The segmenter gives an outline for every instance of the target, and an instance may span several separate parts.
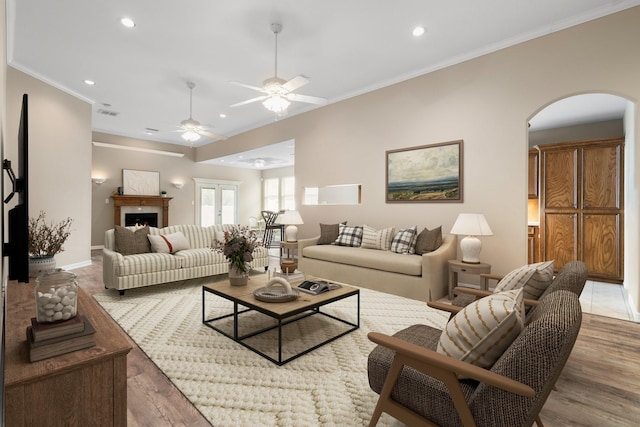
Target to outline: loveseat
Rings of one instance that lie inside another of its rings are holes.
[[[333,244],[318,244],[321,240],[322,235],[313,238],[298,240],[298,267],[304,274],[353,285],[423,301],[436,300],[445,296],[448,292],[448,260],[457,258],[457,238],[452,235],[441,236],[441,244],[435,249],[420,255],[396,253],[392,251],[359,246],[344,246]]]
[[[103,252],[103,280],[106,288],[119,290],[121,296],[128,289],[182,280],[228,273],[229,262],[223,254],[210,248],[217,236],[220,241],[220,233],[231,230],[235,225],[224,224],[205,227],[194,225],[175,225],[163,228],[148,227],[148,230],[131,227],[115,229],[106,230]],[[269,264],[267,248],[257,246],[253,253],[254,260],[250,263],[251,268],[267,268]],[[167,253],[155,251],[153,245],[149,245],[149,251],[140,248],[148,239],[147,234],[154,237],[148,240],[170,241],[174,238],[173,247]]]

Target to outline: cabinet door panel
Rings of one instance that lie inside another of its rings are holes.
[[[577,150],[572,150],[550,151],[544,153],[544,189],[545,207],[548,209],[561,208],[577,208]]]
[[[528,158],[528,198],[538,198],[539,169],[539,156],[537,150],[530,150]]]
[[[594,208],[603,208],[620,209],[620,187],[621,183],[620,168],[620,145],[615,146],[594,147],[584,148],[582,157],[583,167],[583,208],[587,209]]]
[[[554,260],[554,269],[558,270],[567,263],[577,259],[577,248],[576,244],[577,238],[577,215],[573,214],[557,214],[547,213],[545,216],[545,235],[544,260]]]
[[[621,278],[620,229],[620,216],[617,214],[585,214],[583,217],[583,259],[588,269],[590,275],[614,278]]]

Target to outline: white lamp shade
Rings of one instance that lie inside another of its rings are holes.
[[[476,264],[480,262],[479,256],[481,251],[482,243],[476,236],[483,235],[493,235],[493,234],[486,220],[482,214],[474,214],[460,213],[451,231],[451,234],[462,235],[466,235],[460,242],[460,246],[462,254],[462,261],[468,263],[472,263]]]
[[[276,223],[287,225],[285,231],[285,235],[286,241],[291,242],[297,242],[297,232],[298,230],[296,226],[298,224],[304,224],[304,223],[298,211],[285,211],[276,218]]]
[[[465,213],[458,214],[458,216],[454,225],[451,230],[451,234],[472,236],[489,235],[493,235],[493,234],[483,214]]]

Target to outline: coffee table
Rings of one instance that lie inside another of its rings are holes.
[[[202,286],[202,318],[204,324],[276,364],[281,366],[293,360],[341,337],[359,328],[360,320],[360,294],[358,288],[342,284],[340,288],[331,290],[317,295],[311,295],[300,292],[300,297],[296,300],[285,302],[265,302],[257,300],[253,294],[254,290],[266,286],[267,278],[266,274],[258,276],[252,276],[247,286],[231,286],[228,280]],[[326,339],[287,358],[283,359],[283,327],[288,324],[299,321],[313,315],[325,316],[348,325],[348,329]],[[356,297],[357,301],[355,323],[321,310],[324,306],[350,297]],[[271,357],[246,341],[250,338],[265,333],[277,329],[278,339],[277,358]],[[243,315],[253,311],[257,311],[275,320],[275,324],[268,325],[244,334],[239,334],[239,328]],[[210,318],[207,318],[206,302],[206,295],[215,295],[233,303],[233,312]],[[216,322],[233,317],[233,332],[230,333],[216,326]],[[296,287],[299,282],[291,282],[292,287]]]

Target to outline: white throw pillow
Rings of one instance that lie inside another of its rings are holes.
[[[389,250],[392,239],[394,234],[394,227],[386,228],[381,230],[377,230],[370,226],[364,225],[363,230],[362,242],[361,247],[366,248],[382,250]]]
[[[437,352],[488,369],[497,361],[522,330],[524,325],[523,294],[522,289],[518,289],[493,294],[473,302],[456,314],[447,324],[438,343]]]
[[[554,261],[552,260],[523,266],[516,269],[511,272],[498,282],[493,292],[499,292],[509,290],[523,288],[523,298],[537,300],[544,292],[553,280],[553,267]]]
[[[165,253],[174,253],[180,250],[189,249],[189,243],[184,234],[180,232],[170,234],[162,235],[147,235],[151,245],[152,252]]]

